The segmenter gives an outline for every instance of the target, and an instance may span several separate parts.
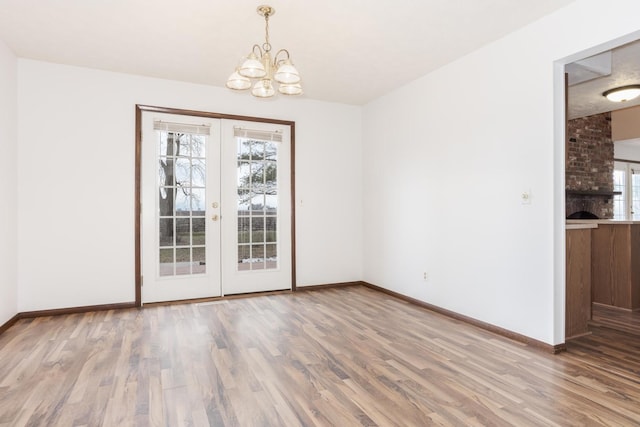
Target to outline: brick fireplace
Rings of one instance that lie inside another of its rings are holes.
[[[566,215],[581,211],[591,212],[599,218],[608,219],[613,218],[613,188],[614,146],[611,131],[611,112],[570,120],[568,124],[567,158],[566,169]]]

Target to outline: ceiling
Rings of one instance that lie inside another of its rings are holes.
[[[605,90],[632,84],[640,84],[640,40],[611,50],[610,59],[606,59],[606,55],[598,55],[603,57],[603,62],[608,62],[609,69],[604,76],[597,77],[595,73],[594,78],[585,82],[569,86],[568,101],[568,117],[572,119],[630,107],[640,105],[640,98],[622,103],[615,103],[606,99],[602,94]],[[567,70],[570,74],[570,82],[573,69],[569,63]],[[598,68],[600,64],[596,64],[593,68]],[[580,67],[574,68],[579,73]]]
[[[572,2],[573,0],[363,0],[325,0],[318,3],[302,0],[29,0],[0,0],[0,37],[18,57],[223,87],[229,74],[254,43],[262,43],[264,38],[264,21],[256,12],[257,5],[267,2],[277,10],[270,21],[271,41],[274,49],[288,48],[303,78],[305,97],[349,104],[362,105]]]

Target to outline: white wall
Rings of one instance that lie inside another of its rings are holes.
[[[362,276],[362,221],[361,108],[299,99],[279,99],[274,102],[253,99],[250,95],[232,93],[225,89],[86,69],[21,59],[19,63],[19,181],[20,249],[18,258],[19,284],[19,311],[26,311],[134,301],[134,105],[141,104],[296,121],[297,258],[298,286],[359,280]]]
[[[564,342],[564,266],[563,191],[564,185],[563,94],[561,88],[563,64],[610,46],[601,45],[640,29],[640,2],[581,0],[367,105],[363,111],[365,239],[364,280],[389,289],[550,344]],[[531,191],[531,204],[521,204],[521,193]],[[423,281],[423,271],[430,273],[427,281]]]
[[[1,40],[0,43],[0,187],[0,194],[2,198],[0,205],[0,326],[17,314],[17,249],[18,245],[17,234],[17,206],[18,202],[17,187],[17,59]]]
[[[611,111],[611,121],[612,139],[615,141],[622,141],[640,138],[640,105],[632,107]]]
[[[614,141],[614,158],[616,159],[636,161],[640,161],[640,139],[631,139],[633,140]]]

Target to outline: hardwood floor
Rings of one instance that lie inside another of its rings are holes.
[[[505,425],[532,426],[637,425],[640,419],[640,337],[604,328],[594,328],[594,334],[569,342],[567,352],[553,356],[361,286],[350,287],[185,305],[163,306],[21,320],[0,337],[0,426],[224,426],[416,426],[435,425],[476,426]]]
[[[592,311],[592,319],[590,323],[592,327],[605,327],[629,333],[635,335],[640,335],[640,311],[631,311],[599,304],[593,304]]]

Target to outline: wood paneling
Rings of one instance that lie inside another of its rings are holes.
[[[630,283],[631,305],[631,309],[636,310],[640,310],[640,224],[635,224],[630,226],[631,239],[630,237],[631,250],[630,259],[629,259],[631,271]]]
[[[534,426],[633,425],[637,423],[640,384],[635,380],[640,369],[640,338],[603,328],[567,344],[568,352],[552,355],[362,286],[340,288],[191,304],[99,312],[20,320],[0,338],[0,425],[67,426],[79,425],[230,426],[413,426],[436,425],[475,426],[502,425]]]
[[[640,224],[618,224],[614,225],[600,224],[597,229],[593,229],[592,234],[592,290],[593,302],[628,309],[636,309],[640,307]]]
[[[566,305],[565,338],[569,339],[589,333],[588,323],[591,318],[591,229],[566,230]]]

